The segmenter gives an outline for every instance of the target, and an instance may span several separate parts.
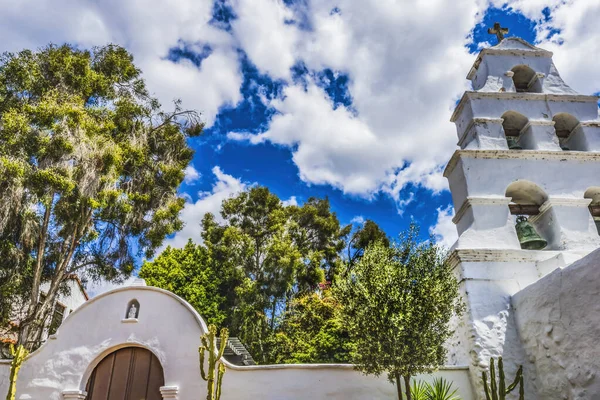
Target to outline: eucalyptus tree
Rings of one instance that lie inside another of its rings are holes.
[[[315,292],[323,282],[334,277],[344,267],[341,255],[350,227],[341,227],[336,215],[331,211],[328,199],[310,198],[301,206],[283,204],[279,198],[265,187],[257,186],[223,202],[221,212],[223,223],[219,223],[214,215],[206,214],[202,222],[202,238],[211,258],[225,271],[239,271],[239,284],[235,289],[235,304],[231,318],[230,330],[244,341],[261,362],[269,361],[269,350],[277,325],[296,298]]]
[[[458,283],[444,257],[444,252],[432,239],[424,242],[419,240],[418,227],[412,223],[410,228],[400,235],[400,241],[389,246],[380,240],[368,247],[361,258],[347,275],[340,276],[333,288],[335,297],[341,306],[342,322],[347,325],[350,338],[355,345],[350,357],[357,368],[365,373],[379,375],[386,372],[390,381],[396,383],[398,398],[402,400],[401,378],[404,382],[407,398],[411,400],[410,377],[420,373],[428,373],[444,363],[447,352],[444,345],[453,333],[449,323],[453,315],[461,315],[464,307],[459,294]]]
[[[0,288],[10,299],[2,304],[1,323],[16,318],[9,306],[20,303],[24,308],[18,326],[18,342],[30,348],[37,339],[57,295],[65,286],[66,279],[72,274],[115,282],[132,274],[137,256],[151,257],[166,236],[182,228],[179,213],[185,202],[176,192],[193,153],[187,143],[188,137],[199,135],[203,126],[196,112],[183,110],[179,101],[171,111],[163,111],[157,99],[151,96],[131,55],[123,48],[113,44],[84,51],[69,45],[58,46],[50,45],[37,51],[24,50],[18,53],[4,53],[0,58]],[[47,285],[45,296],[39,296],[42,283]]]

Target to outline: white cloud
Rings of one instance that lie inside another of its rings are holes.
[[[364,224],[365,220],[365,219],[363,216],[359,215],[354,217],[353,217],[350,222],[350,223],[355,224],[361,225]]]
[[[280,98],[266,102],[277,111],[266,131],[258,134],[230,132],[229,138],[254,143],[269,142],[290,148],[301,179],[307,183],[331,185],[347,193],[368,198],[380,191],[390,194],[400,207],[410,201],[410,193],[404,198],[406,184],[420,185],[436,192],[448,188],[440,170],[455,149],[456,137],[454,126],[448,121],[456,100],[468,86],[465,76],[475,57],[465,49],[471,29],[478,24],[490,4],[500,7],[505,4],[539,22],[538,45],[554,52],[557,66],[566,82],[582,93],[600,92],[600,58],[588,55],[600,53],[600,3],[592,0],[565,1],[561,0],[433,0],[429,2],[364,0],[312,0],[289,7],[281,0],[227,0],[237,17],[232,22],[232,33],[223,31],[209,24],[212,14],[213,0],[160,1],[110,0],[99,2],[68,0],[55,1],[27,0],[0,3],[0,51],[39,47],[48,43],[72,42],[84,47],[114,42],[125,46],[132,52],[152,91],[157,94],[165,106],[174,98],[182,98],[186,107],[200,110],[210,127],[221,106],[234,105],[241,100],[240,88],[242,80],[237,50],[240,46],[261,72],[288,84]],[[333,69],[349,76],[348,88],[353,101],[351,110],[342,106],[335,108],[328,96],[315,82],[308,82],[307,90],[291,81],[290,67],[301,61],[311,70]],[[175,63],[165,59],[169,49],[178,46],[181,41],[196,46],[210,45],[212,52],[199,68],[185,60]],[[542,11],[550,7],[552,20],[544,22]],[[562,32],[547,39],[550,28],[558,28]]]
[[[197,243],[201,242],[201,221],[204,215],[209,212],[215,215],[217,221],[223,222],[220,212],[221,204],[224,200],[244,190],[248,186],[240,180],[230,175],[226,174],[216,165],[212,170],[216,178],[216,182],[213,186],[211,191],[201,192],[197,202],[187,202],[179,217],[185,222],[185,227],[173,237],[165,240],[161,249],[158,250],[156,254],[160,254],[161,251],[168,246],[179,248],[183,247],[191,237]]]
[[[282,200],[282,204],[285,206],[298,206],[298,202],[296,196],[291,196],[290,198],[286,200]]]
[[[277,79],[290,77],[290,69],[295,61],[295,48],[298,44],[299,33],[295,27],[285,22],[293,18],[293,12],[280,0],[232,0],[237,17],[232,23],[232,29],[241,46],[261,71],[267,73]]]
[[[445,208],[441,207],[437,209],[437,219],[436,224],[430,227],[429,231],[436,239],[439,244],[448,249],[456,242],[458,236],[455,224],[451,221],[454,215],[454,208],[450,205]]]
[[[42,0],[28,0],[16,2],[0,2],[0,51],[18,51],[24,48],[35,49],[51,42],[60,44],[68,42],[87,48],[112,42],[125,46],[134,56],[137,66],[141,68],[150,90],[158,96],[166,110],[170,107],[173,99],[182,98],[184,107],[201,111],[208,126],[212,124],[219,108],[225,104],[235,104],[241,99],[240,88],[242,80],[236,49],[236,42],[229,34],[212,26],[208,23],[212,17],[213,0],[182,0],[175,2],[151,0],[142,3],[135,0],[110,0],[99,2],[65,0],[49,2]],[[175,63],[165,59],[169,49],[177,46],[180,40],[193,44],[199,42],[210,45],[214,52],[198,68],[190,62]]]
[[[184,173],[185,171],[184,183],[189,184],[193,183],[197,181],[201,178],[201,176],[200,172],[195,169],[192,165],[190,165],[185,168]]]
[[[442,176],[442,169],[456,147],[455,127],[448,121],[456,100],[470,84],[464,79],[475,57],[465,49],[471,30],[480,22],[489,2],[472,0],[424,2],[367,0],[363,2],[314,0],[294,11],[296,20],[303,18],[303,26],[283,23],[292,11],[279,1],[259,1],[253,14],[246,11],[256,3],[252,0],[235,0],[236,11],[242,10],[236,23],[247,36],[245,42],[252,42],[249,56],[262,70],[286,79],[285,69],[299,60],[313,70],[329,68],[348,74],[353,109],[335,108],[327,94],[312,81],[307,88],[293,84],[285,89],[282,97],[268,104],[278,111],[265,132],[259,134],[231,132],[229,138],[233,140],[247,140],[251,143],[269,142],[290,148],[301,179],[310,184],[328,184],[350,194],[368,197],[381,190],[390,194],[400,207],[411,199],[402,198],[407,184],[419,185],[437,192],[447,189],[447,182]],[[600,23],[600,3],[593,1],[566,2],[561,0],[518,0],[507,2],[510,6],[541,23],[545,6],[552,10],[552,21],[540,24],[538,38],[542,46],[554,51],[556,64],[568,83],[585,94],[600,91],[600,58],[588,56],[600,52]],[[562,47],[556,37],[545,39],[550,26],[561,28]],[[269,16],[269,22],[261,28],[255,25],[264,23],[258,16]],[[502,7],[505,1],[493,0],[495,6]],[[276,62],[272,61],[274,54],[281,56]],[[269,53],[261,44],[274,50]],[[340,12],[331,12],[335,6]]]
[[[474,57],[465,50],[466,38],[479,17],[476,13],[482,9],[474,0],[460,0],[451,4],[433,6],[406,1],[394,2],[341,0],[335,4],[341,12],[332,14],[333,2],[323,0],[311,2],[303,11],[311,30],[286,23],[281,30],[274,26],[268,31],[254,30],[252,42],[271,41],[273,36],[282,36],[274,50],[286,60],[291,53],[296,61],[302,61],[311,69],[332,68],[350,76],[349,90],[353,100],[352,111],[341,106],[336,108],[323,89],[311,81],[306,88],[292,84],[285,89],[282,97],[269,103],[277,112],[267,130],[259,135],[231,133],[229,139],[248,140],[252,143],[269,142],[291,148],[301,179],[310,184],[329,184],[347,193],[368,198],[382,189],[400,202],[402,188],[409,183],[421,185],[439,192],[447,187],[439,168],[448,160],[455,148],[456,133],[449,119],[456,99],[468,86],[464,77]],[[249,57],[259,66],[269,60],[259,52],[249,52]],[[235,3],[241,10],[254,2],[247,0],[239,0]],[[240,13],[238,24],[251,24],[246,14]]]

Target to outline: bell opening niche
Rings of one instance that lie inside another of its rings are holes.
[[[503,122],[502,123],[503,128],[507,142],[508,148],[511,150],[519,150],[523,149],[522,145],[519,141],[522,130],[527,126],[528,122],[528,118],[521,114],[517,112],[513,111],[508,111],[502,115]]]
[[[587,190],[584,195],[584,198],[592,200],[589,206],[590,213],[594,221],[598,234],[600,234],[600,186],[592,187]]]
[[[561,149],[565,151],[574,150],[581,150],[570,140],[575,132],[579,126],[579,120],[573,116],[569,114],[565,113],[559,113],[554,116],[553,119],[556,134],[558,138]]]
[[[506,191],[506,196],[511,198],[509,205],[510,212],[514,217],[515,227],[521,248],[525,250],[542,250],[547,248],[549,241],[547,238],[549,232],[541,228],[547,225],[548,220],[552,220],[546,215],[549,211],[541,212],[541,206],[549,199],[543,190],[533,183],[525,180],[519,180],[510,184]]]
[[[517,92],[541,93],[542,91],[541,83],[538,77],[538,75],[533,69],[526,65],[517,65],[511,70],[514,74],[512,78]]]

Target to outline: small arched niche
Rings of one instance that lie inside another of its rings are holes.
[[[592,187],[586,190],[584,194],[584,198],[592,200],[589,206],[589,209],[594,221],[599,234],[600,234],[600,186],[595,186],[597,187]]]
[[[125,313],[125,318],[126,320],[130,319],[138,319],[140,310],[140,306],[139,302],[135,299],[131,299],[127,305],[127,307]]]
[[[507,188],[505,195],[511,198],[509,205],[510,212],[514,217],[515,224],[518,224],[520,220],[526,219],[534,229],[536,234],[549,244],[552,236],[552,230],[548,228],[553,220],[549,215],[548,211],[544,212],[544,216],[540,212],[540,207],[548,200],[548,196],[539,186],[532,182],[525,180],[519,180],[510,184]],[[532,249],[528,245],[523,242],[519,236],[519,241],[523,249]]]
[[[522,64],[516,66],[511,70],[514,74],[512,78],[517,92],[541,93],[542,91],[541,83],[535,71],[527,65]]]
[[[576,148],[569,148],[574,146],[569,141],[576,129],[579,125],[579,120],[570,114],[566,113],[560,113],[553,116],[554,125],[556,134],[559,140],[560,147],[564,150],[580,150]]]
[[[502,124],[505,135],[509,149],[514,150],[518,150],[523,149],[519,143],[519,139],[521,132],[525,127],[528,123],[528,118],[522,114],[515,111],[506,111],[502,116],[503,122]]]

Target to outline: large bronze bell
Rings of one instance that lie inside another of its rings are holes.
[[[521,150],[522,148],[518,143],[518,136],[506,136],[508,147],[511,150]]]
[[[522,249],[533,250],[540,250],[544,249],[547,245],[547,241],[542,238],[528,220],[526,216],[518,216],[517,219],[516,230],[519,241],[521,245]]]

